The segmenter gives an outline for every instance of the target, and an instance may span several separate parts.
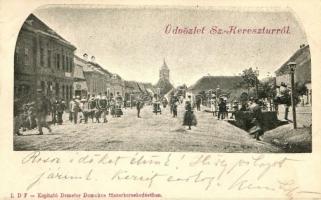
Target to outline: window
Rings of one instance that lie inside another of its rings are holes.
[[[62,68],[64,72],[66,70],[65,61],[65,55],[62,55]]]
[[[67,68],[66,71],[69,72],[70,72],[69,59],[70,58],[66,56],[66,64]]]
[[[73,69],[73,62],[72,58],[69,59],[70,65],[69,63],[70,68],[70,72],[74,71],[73,70],[72,67]]]
[[[28,48],[24,48],[24,64],[26,65],[30,65],[30,52]]]
[[[40,49],[40,64],[43,68],[44,64],[44,49],[42,46]]]
[[[50,69],[51,65],[51,50],[48,50],[47,53],[48,54],[47,57],[47,64]]]
[[[56,57],[56,65],[57,69],[60,69],[60,54],[57,54]]]

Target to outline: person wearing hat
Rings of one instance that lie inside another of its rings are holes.
[[[77,124],[78,120],[78,113],[80,110],[80,105],[79,101],[76,100],[76,98],[73,98],[70,105],[70,110],[72,114],[72,117],[74,124]]]
[[[177,118],[177,109],[179,102],[177,97],[175,96],[174,95],[173,101],[173,105],[172,110],[174,119],[176,116]]]
[[[141,110],[143,106],[143,102],[141,97],[138,97],[137,101],[136,102],[137,116],[139,118],[141,118],[140,113]]]
[[[116,108],[116,102],[114,98],[113,93],[111,93],[110,96],[109,100],[110,112],[113,118],[116,117],[116,110],[115,112]]]
[[[89,105],[88,101],[85,97],[81,99],[80,108],[81,111],[83,115],[83,117],[80,121],[79,123],[83,123],[82,122],[83,119],[85,124],[86,123],[88,122],[89,112],[90,108],[89,110]]]
[[[225,102],[223,97],[220,97],[219,100],[218,109],[219,107],[218,114],[218,120],[221,120],[219,119],[223,120],[225,116],[224,117],[226,110],[226,102]]]
[[[72,110],[74,109],[72,109],[74,102],[74,101],[76,97],[74,96],[73,96],[69,103],[69,121],[72,122],[73,120],[73,111]]]
[[[108,122],[107,117],[108,104],[107,97],[107,92],[105,92],[105,94],[98,99],[98,107],[100,111],[103,116],[102,115],[103,119],[103,122],[106,123]]]
[[[57,121],[58,125],[62,125],[63,121],[63,114],[66,108],[66,107],[65,103],[63,99],[62,99],[58,101],[57,104],[56,113],[57,111]]]
[[[211,111],[213,114],[213,116],[216,116],[216,98],[217,97],[213,96],[210,101],[210,105]]]
[[[232,108],[232,112],[231,119],[234,119],[235,115],[235,114],[238,110],[239,105],[238,101],[234,100],[233,103]]]
[[[58,100],[53,99],[51,109],[52,124],[54,124],[54,126],[57,122],[57,112]]]
[[[201,96],[197,96],[196,99],[196,103],[197,111],[201,111],[201,100],[202,102]]]
[[[263,116],[261,106],[259,105],[259,101],[258,99],[254,99],[253,103],[250,108],[251,113],[252,111],[253,117],[251,122],[252,126],[249,131],[250,134],[253,135],[256,140],[261,140],[260,136],[261,137],[264,133],[263,126]]]

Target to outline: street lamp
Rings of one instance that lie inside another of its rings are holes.
[[[296,66],[296,63],[294,62],[289,62],[287,65],[289,69],[291,78],[291,102],[293,118],[293,128],[295,129],[297,128],[296,117],[296,108],[294,98],[295,87],[294,82],[294,78]]]

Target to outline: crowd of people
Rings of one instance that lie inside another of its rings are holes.
[[[75,124],[92,122],[93,123],[108,123],[107,116],[109,114],[114,118],[120,118],[123,114],[123,109],[125,105],[123,97],[118,93],[114,96],[113,94],[107,95],[107,92],[103,94],[82,96],[74,96],[67,107],[65,99],[49,100],[39,90],[36,99],[36,100],[23,105],[23,113],[17,117],[20,117],[15,126],[15,130],[16,134],[21,135],[20,128],[24,131],[28,129],[33,129],[37,127],[40,135],[43,134],[42,128],[44,127],[51,131],[51,129],[46,118],[51,114],[51,123],[54,125],[59,125],[63,124],[64,115],[68,106],[69,116],[69,121]],[[249,111],[253,112],[253,126],[250,131],[258,141],[263,134],[262,121],[262,108],[264,103],[259,101],[258,99],[251,98],[247,103],[234,101],[228,104],[227,102],[227,98],[223,96],[216,98],[216,96],[212,96],[210,100],[210,108],[213,114],[213,116],[220,120],[228,119],[229,112],[232,114],[230,118],[234,118],[237,111]],[[171,95],[168,99],[159,95],[155,94],[152,99],[152,111],[155,115],[162,114],[162,109],[169,107],[169,111],[173,118],[177,117],[178,106],[184,104],[184,110],[183,125],[188,127],[189,131],[192,126],[197,126],[197,120],[194,112],[194,108],[200,112],[203,99],[196,97],[194,100],[189,94],[185,100],[180,96]],[[142,97],[135,98],[135,106],[137,110],[137,117],[140,118],[141,110],[146,103]]]
[[[16,111],[15,116],[15,128],[14,132],[18,135],[22,135],[21,131],[31,130],[37,127],[39,136],[43,134],[42,128],[45,127],[51,132],[50,123],[54,125],[63,125],[63,116],[67,109],[66,102],[62,99],[48,99],[42,92],[42,90],[37,90],[37,94],[35,100],[28,103],[23,104],[21,112]],[[81,98],[75,95],[69,103],[69,119],[73,124],[82,123],[88,123],[89,118],[93,122],[100,123],[102,118],[102,123],[108,123],[107,116],[110,113],[113,118],[120,117],[124,114],[122,110],[123,104],[123,98],[118,92],[115,97],[112,93],[107,97],[107,93],[103,94],[99,93],[98,95],[88,95]],[[139,105],[136,109],[140,109],[143,104],[138,100],[136,104]],[[48,116],[51,116],[51,121],[46,120]]]

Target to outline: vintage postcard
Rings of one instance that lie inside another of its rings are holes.
[[[308,4],[300,1],[271,2],[267,1],[246,1],[237,3],[229,1],[197,2],[162,2],[62,1],[51,1],[1,2],[1,42],[2,68],[0,90],[2,117],[1,116],[0,156],[2,179],[0,199],[181,199],[321,199],[321,184],[320,119],[319,90],[320,78],[321,26],[320,1],[312,1]]]

